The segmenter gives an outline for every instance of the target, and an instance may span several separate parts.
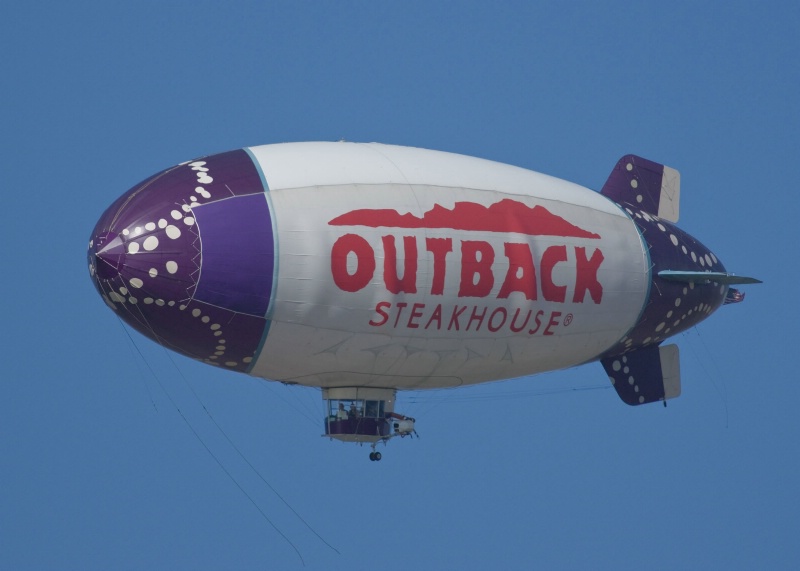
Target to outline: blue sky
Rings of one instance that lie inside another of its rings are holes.
[[[800,7],[787,2],[546,2],[132,2],[6,4],[0,23],[0,137],[5,207],[0,212],[3,230],[2,353],[5,366],[0,380],[0,569],[302,569],[292,541],[309,569],[660,568],[795,569],[800,563],[797,358],[797,169],[800,144]],[[158,170],[203,154],[271,142],[342,139],[417,146],[474,155],[530,168],[599,189],[619,157],[631,151],[682,172],[681,227],[712,248],[732,272],[760,277],[765,284],[746,287],[746,303],[724,308],[694,330],[675,338],[682,353],[683,395],[668,405],[631,408],[618,401],[599,364],[461,390],[400,395],[399,408],[416,417],[420,439],[390,442],[380,463],[368,462],[367,449],[321,439],[322,402],[317,391],[262,382],[173,356],[122,326],[97,296],[88,277],[84,250],[102,210],[129,187]],[[272,486],[339,555],[311,532],[268,486]]]

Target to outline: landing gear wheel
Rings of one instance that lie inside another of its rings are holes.
[[[380,452],[374,452],[374,457],[375,461],[380,461],[382,457]]]
[[[370,462],[371,461],[375,461],[375,452],[371,452],[369,455]]]

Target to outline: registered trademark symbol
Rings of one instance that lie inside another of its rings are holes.
[[[566,315],[563,322],[564,326],[569,326],[571,323],[573,319],[573,314],[570,313]]]

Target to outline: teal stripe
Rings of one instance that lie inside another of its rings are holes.
[[[630,222],[637,233],[640,243],[645,255],[647,268],[647,287],[643,302],[638,315],[632,326],[626,332],[626,333],[615,342],[592,358],[580,364],[584,364],[598,361],[606,352],[619,345],[623,339],[631,335],[638,325],[644,314],[648,304],[653,283],[653,264],[650,255],[650,249],[644,236],[641,230],[635,221],[632,215],[628,213],[623,206],[617,203],[613,199],[601,194],[605,198],[617,207]]]
[[[249,148],[242,149],[247,153],[254,165],[259,175],[268,205],[273,238],[273,244],[274,248],[273,257],[273,266],[272,289],[268,306],[264,316],[265,320],[265,325],[257,351],[253,360],[249,365],[245,372],[250,374],[257,361],[260,356],[267,339],[271,324],[271,320],[274,310],[278,279],[279,259],[278,255],[279,249],[279,242],[275,212],[268,182],[259,162]]]

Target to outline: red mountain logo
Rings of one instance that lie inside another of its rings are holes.
[[[488,207],[470,202],[457,202],[452,210],[436,205],[420,217],[409,213],[400,215],[396,210],[386,209],[363,209],[355,210],[332,219],[328,224],[334,226],[362,226],[374,228],[384,227],[403,228],[446,228],[459,230],[516,233],[531,235],[570,237],[593,239],[600,239],[599,235],[577,227],[539,205],[532,207],[510,199],[504,199]]]

